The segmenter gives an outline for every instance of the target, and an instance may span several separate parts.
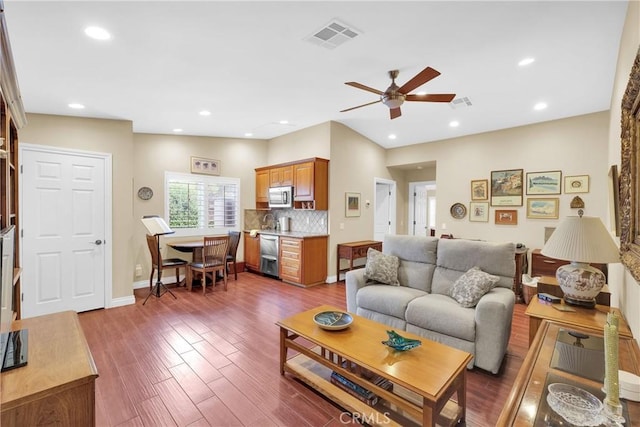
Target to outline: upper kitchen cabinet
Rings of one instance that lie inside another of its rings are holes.
[[[256,181],[256,209],[264,209],[268,208],[268,194],[270,178],[270,168],[258,168],[255,175]]]
[[[292,186],[294,182],[293,175],[293,168],[292,164],[287,166],[276,167],[270,169],[270,187],[287,186]]]
[[[328,159],[313,158],[293,165],[294,185],[294,208],[302,209],[328,210]]]

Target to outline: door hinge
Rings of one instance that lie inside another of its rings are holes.
[[[21,302],[25,301],[24,300],[24,293],[21,293]]]
[[[391,221],[388,221],[388,225],[390,226],[391,225]]]
[[[23,165],[20,165],[20,172],[22,175],[23,171]]]
[[[23,238],[24,236],[24,229],[21,229],[20,232],[20,237]]]

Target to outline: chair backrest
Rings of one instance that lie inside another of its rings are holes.
[[[242,234],[238,231],[229,231],[229,243],[228,248],[227,255],[231,256],[231,258],[235,259],[241,235]]]
[[[229,239],[229,236],[204,236],[204,244],[202,253],[203,257],[203,264],[204,268],[222,265],[226,267],[226,257]]]
[[[158,251],[156,237],[147,234],[146,237],[147,243],[151,257],[153,265],[158,265],[158,267],[162,267],[162,256],[158,254]]]

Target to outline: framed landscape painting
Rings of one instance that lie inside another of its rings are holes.
[[[531,195],[560,194],[561,192],[562,171],[545,171],[543,172],[531,172],[526,174],[526,194]]]
[[[511,170],[491,171],[491,206],[522,206],[523,202],[523,169],[515,169]]]
[[[470,204],[469,221],[476,222],[488,222],[489,218],[489,202],[471,202]]]
[[[559,216],[559,198],[527,198],[527,218],[536,219],[557,219]]]
[[[488,200],[488,179],[483,179],[481,180],[471,180],[471,201]]]

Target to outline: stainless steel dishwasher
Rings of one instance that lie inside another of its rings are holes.
[[[260,262],[260,271],[265,274],[276,277],[279,277],[278,258],[278,250],[279,236],[260,234],[260,253],[261,257]]]

